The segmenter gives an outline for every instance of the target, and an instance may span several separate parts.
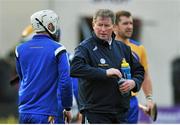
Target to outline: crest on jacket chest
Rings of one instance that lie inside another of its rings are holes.
[[[107,64],[105,59],[104,58],[100,58],[99,62],[100,61],[100,63],[98,65],[98,66],[103,67],[108,67],[110,65],[108,64]]]

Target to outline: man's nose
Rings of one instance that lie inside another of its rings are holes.
[[[103,25],[101,28],[102,31],[105,31],[106,29],[105,25],[104,27]]]
[[[128,24],[128,28],[132,29],[133,27],[133,25],[132,24]]]

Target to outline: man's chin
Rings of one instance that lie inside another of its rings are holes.
[[[127,38],[131,38],[132,36],[132,34],[127,34],[126,36]]]
[[[107,41],[108,38],[106,37],[100,37],[100,39]]]

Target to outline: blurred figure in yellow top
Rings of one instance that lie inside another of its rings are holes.
[[[147,110],[144,112],[148,112],[147,113],[153,108],[154,104],[152,97],[152,84],[148,70],[148,66],[147,57],[146,51],[144,47],[141,43],[134,40],[130,39],[133,33],[133,18],[130,12],[126,11],[119,11],[117,12],[116,13],[116,18],[114,30],[115,36],[116,34],[115,39],[124,43],[130,46],[134,56],[143,66],[145,70],[145,74],[144,79],[142,86],[142,88],[146,97],[147,103]],[[138,105],[138,101],[136,95],[138,94],[134,93],[133,92],[130,101],[130,109],[128,115],[128,123],[134,123],[134,124],[138,122],[138,109],[139,111]]]
[[[31,39],[32,37],[35,33],[33,30],[33,29],[31,25],[29,25],[23,30],[20,41],[23,42],[24,42]]]

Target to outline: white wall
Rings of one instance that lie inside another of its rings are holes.
[[[10,49],[15,45],[17,44],[23,30],[29,23],[30,25],[30,18],[31,14],[39,10],[40,9],[44,9],[48,8],[50,4],[49,4],[48,0],[0,0],[0,40],[0,56],[4,56],[7,52]]]
[[[149,59],[150,71],[153,83],[154,94],[154,98],[157,103],[162,106],[167,106],[172,105],[172,95],[171,70],[171,62],[177,55],[180,56],[180,42],[180,34],[179,36],[180,28],[180,0],[128,0],[125,2],[114,2],[112,3],[107,0],[101,0],[105,2],[96,2],[96,3],[92,0],[0,0],[0,55],[5,54],[16,42],[20,36],[23,29],[29,22],[29,18],[32,13],[38,10],[48,8],[54,9],[58,13],[60,17],[60,21],[62,30],[62,42],[66,47],[68,51],[72,52],[77,45],[78,41],[78,25],[80,21],[80,17],[85,16],[92,16],[97,9],[102,8],[108,8],[116,11],[121,9],[125,9],[131,11],[134,16],[139,18],[143,20],[142,34],[141,40],[147,49],[148,57]],[[140,101],[144,102],[143,98],[144,98],[140,92]]]

